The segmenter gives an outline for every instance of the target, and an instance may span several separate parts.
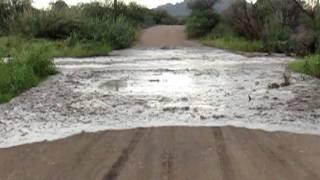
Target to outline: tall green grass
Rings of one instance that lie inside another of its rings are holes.
[[[112,49],[111,45],[107,43],[96,41],[90,40],[92,41],[86,40],[80,41],[77,39],[72,39],[71,37],[65,40],[55,40],[39,39],[29,38],[14,36],[10,36],[8,37],[4,37],[0,38],[0,53],[6,56],[18,52],[20,52],[27,49],[31,46],[36,47],[47,47],[48,51],[47,50],[48,56],[55,57],[80,57],[97,56],[108,55]]]
[[[0,66],[0,103],[6,102],[26,90],[37,85],[40,81],[48,76],[57,73],[56,69],[51,59],[48,55],[48,47],[40,47],[30,46],[30,47],[19,52],[14,53],[13,55],[9,60],[9,62],[5,62],[1,57]]]
[[[233,51],[250,52],[259,52],[263,51],[263,43],[260,41],[254,41],[246,40],[245,38],[232,36],[222,36],[220,37],[208,37],[201,40],[201,42],[205,45],[218,48],[225,49]]]
[[[289,69],[290,69],[297,72],[301,73],[306,74],[320,78],[320,55],[313,55],[305,57],[303,60],[294,61],[289,64]]]

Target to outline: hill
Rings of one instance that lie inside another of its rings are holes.
[[[156,9],[160,10],[164,10],[168,12],[170,15],[175,16],[188,16],[191,12],[191,11],[187,6],[187,0],[183,1],[184,2],[174,4],[170,3],[163,5],[157,7]],[[214,8],[217,12],[221,12],[228,8],[235,0],[220,0],[214,7]]]

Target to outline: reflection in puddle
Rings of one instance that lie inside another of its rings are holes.
[[[110,80],[112,81],[108,81],[104,83],[99,87],[101,88],[105,88],[109,89],[113,91],[117,91],[117,92],[121,90],[122,89],[127,87],[127,81],[125,80]]]
[[[160,95],[181,93],[182,94],[190,93],[194,93],[199,89],[195,81],[190,74],[179,74],[166,72],[164,73],[153,74],[149,76],[143,75],[134,77],[136,79],[120,80],[112,80],[102,84],[99,88],[105,88],[109,90],[115,91],[128,94],[128,93],[133,94]]]

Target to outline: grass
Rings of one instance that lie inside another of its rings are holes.
[[[16,96],[26,90],[37,85],[40,81],[47,77],[47,76],[55,74],[57,72],[52,60],[48,54],[48,47],[36,47],[31,45],[28,49],[20,51],[19,53],[15,53],[11,58],[9,62],[4,62],[3,58],[0,61],[0,103],[8,102],[12,98]]]
[[[78,57],[99,56],[107,55],[111,52],[112,48],[108,43],[105,43],[93,41],[82,41],[69,39],[65,40],[57,40],[53,41],[44,39],[30,39],[18,37],[2,37],[0,40],[0,54],[3,50],[2,54],[13,54],[17,51],[19,52],[22,50],[27,49],[31,46],[36,47],[46,47],[51,50],[48,52],[51,57]]]
[[[4,103],[28,89],[29,89],[35,86],[45,78],[56,73],[57,72],[52,60],[53,57],[79,57],[96,56],[107,55],[112,50],[111,46],[106,43],[89,41],[81,41],[69,39],[57,41],[53,41],[42,39],[30,39],[18,37],[2,37],[0,40],[0,103]],[[6,63],[2,57],[10,56],[10,62]]]
[[[306,74],[320,78],[320,55],[313,55],[305,57],[303,60],[298,60],[290,63],[289,65],[289,69],[290,69],[297,72],[301,73]]]
[[[259,52],[263,51],[263,43],[260,41],[250,41],[240,37],[230,36],[224,36],[222,37],[208,37],[201,40],[201,42],[205,45],[218,48],[225,49],[238,52]]]

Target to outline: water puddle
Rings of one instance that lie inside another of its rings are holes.
[[[123,89],[124,89],[128,87],[128,82],[125,80],[110,80],[112,81],[108,81],[102,84],[101,84],[100,88],[104,89],[105,88],[109,89],[110,90],[118,92],[121,91],[122,93]]]
[[[100,88],[114,91],[119,92],[124,94],[128,94],[135,95],[133,94],[144,95],[171,95],[196,93],[199,88],[194,80],[190,74],[179,74],[168,72],[163,72],[159,73],[154,73],[150,75],[146,76],[147,75],[142,75],[134,76],[133,78],[129,79],[111,80],[101,84]]]

